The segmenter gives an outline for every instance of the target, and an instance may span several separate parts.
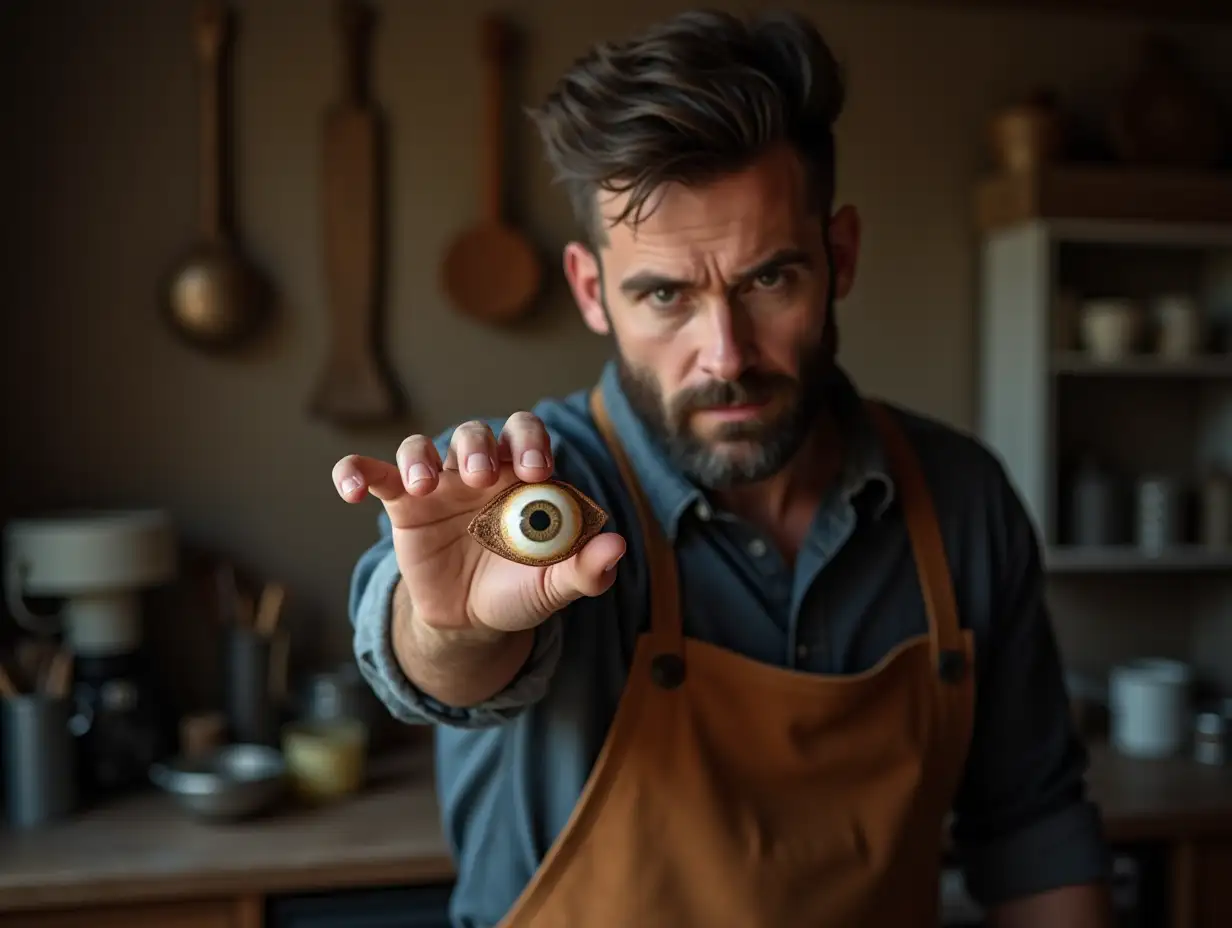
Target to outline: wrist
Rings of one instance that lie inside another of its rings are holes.
[[[409,634],[422,654],[429,657],[452,653],[480,653],[501,650],[516,633],[507,633],[483,627],[462,629],[437,626],[415,616],[412,610],[408,610],[405,619]]]
[[[418,653],[429,658],[449,653],[485,652],[499,650],[506,646],[510,639],[521,634],[505,632],[484,626],[459,626],[455,623],[436,622],[418,612],[414,607],[404,583],[400,580],[395,588],[393,616],[395,638],[401,637],[408,640]]]
[[[478,704],[491,697],[509,684],[532,654],[535,637],[534,629],[505,633],[486,628],[440,628],[416,615],[409,597],[400,585],[395,597],[391,632],[394,655],[407,678],[423,692],[448,705],[462,707]]]

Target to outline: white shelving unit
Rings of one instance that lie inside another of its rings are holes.
[[[1191,660],[1203,679],[1224,693],[1232,693],[1232,550],[1214,549],[1189,541],[1152,556],[1132,542],[1107,548],[1067,545],[1068,464],[1083,451],[1094,455],[1128,482],[1147,473],[1166,473],[1196,484],[1208,469],[1232,470],[1232,349],[1175,362],[1140,354],[1112,364],[1093,360],[1079,343],[1073,304],[1085,297],[1112,295],[1150,300],[1166,292],[1192,294],[1212,322],[1232,322],[1232,177],[1063,166],[1036,175],[987,178],[976,191],[975,212],[980,231],[980,397],[977,431],[1001,458],[1036,524],[1043,545],[1050,609],[1068,667],[1097,673],[1120,661],[1151,654]],[[1125,516],[1133,521],[1131,498]]]
[[[1212,353],[1179,362],[1142,355],[1111,364],[1090,359],[1077,343],[1074,322],[1063,315],[1063,293],[1150,298],[1164,292],[1187,292],[1206,307],[1218,274],[1232,269],[1232,224],[1030,218],[985,231],[981,245],[980,339],[981,359],[980,436],[999,453],[1035,521],[1046,548],[1048,570],[1064,574],[1232,570],[1232,552],[1185,544],[1156,557],[1141,553],[1133,544],[1110,548],[1067,548],[1063,534],[1064,476],[1067,460],[1081,450],[1091,451],[1129,474],[1164,471],[1195,480],[1206,467],[1232,465],[1232,353]]]

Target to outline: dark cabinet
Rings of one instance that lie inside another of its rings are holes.
[[[448,905],[453,883],[422,886],[305,894],[292,896],[271,896],[267,901],[265,928],[450,928]]]

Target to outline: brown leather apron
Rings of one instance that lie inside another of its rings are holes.
[[[634,500],[649,557],[651,601],[649,631],[640,635],[618,711],[572,816],[502,925],[506,928],[687,928],[691,926],[869,928],[936,925],[943,826],[967,756],[974,704],[973,647],[970,632],[961,630],[935,512],[914,451],[885,407],[870,405],[898,487],[928,617],[928,632],[900,644],[869,671],[853,675],[820,675],[778,668],[683,635],[674,552],[658,527],[596,390],[591,408]]]

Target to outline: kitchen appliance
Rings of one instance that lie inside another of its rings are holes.
[[[4,572],[6,604],[18,624],[38,636],[61,634],[74,657],[73,729],[79,740],[79,773],[83,795],[112,792],[145,782],[147,768],[163,751],[164,732],[143,651],[141,593],[174,580],[178,571],[174,533],[169,516],[161,510],[106,510],[57,514],[11,521],[5,531]],[[37,600],[56,604],[37,608]]]

